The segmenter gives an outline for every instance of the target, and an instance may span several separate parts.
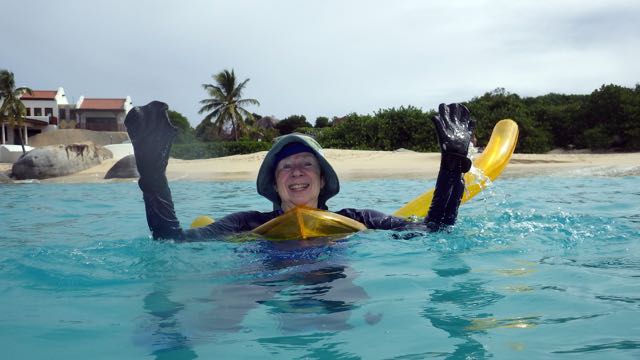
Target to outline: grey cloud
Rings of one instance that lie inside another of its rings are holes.
[[[63,87],[72,98],[82,95],[109,97],[130,95],[138,106],[156,98],[168,102],[172,108],[186,115],[195,126],[200,120],[198,101],[206,95],[200,85],[211,81],[210,75],[225,68],[234,68],[240,78],[251,78],[244,96],[260,99],[262,106],[251,110],[281,118],[293,114],[304,114],[312,121],[318,116],[342,115],[351,112],[370,113],[380,108],[413,104],[428,109],[441,102],[462,101],[499,87],[526,95],[538,95],[553,91],[577,93],[588,93],[605,82],[631,86],[640,80],[640,68],[635,64],[640,46],[640,6],[633,1],[613,0],[608,2],[563,0],[550,2],[473,0],[449,2],[401,1],[343,1],[331,0],[318,2],[241,0],[235,1],[191,1],[184,3],[165,1],[117,1],[91,2],[75,0],[45,1],[9,1],[2,10],[13,15],[0,24],[7,46],[0,57],[0,67],[14,71],[19,84],[41,89]],[[23,26],[24,17],[41,26]]]

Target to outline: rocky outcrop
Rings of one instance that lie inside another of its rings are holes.
[[[8,175],[3,172],[0,172],[0,184],[12,183],[13,181]]]
[[[43,179],[69,175],[89,168],[100,164],[105,159],[112,158],[111,152],[92,143],[80,143],[76,144],[47,146],[30,151],[13,164],[12,171],[12,177],[19,180],[28,179]]]
[[[134,155],[129,155],[122,158],[115,164],[109,170],[105,175],[104,179],[124,178],[139,178],[139,173],[138,173]]]
[[[40,147],[56,145],[63,145],[85,143],[89,143],[90,142],[99,146],[103,146],[111,144],[119,144],[129,140],[128,134],[125,132],[94,131],[81,129],[57,129],[59,130],[45,132],[29,137],[29,145],[36,147]]]

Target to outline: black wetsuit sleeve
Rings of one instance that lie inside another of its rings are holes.
[[[461,158],[447,154],[442,154],[441,162],[436,184],[433,198],[427,215],[423,221],[431,231],[437,231],[444,227],[454,225],[457,218],[459,208],[465,187],[463,175],[467,170],[470,165],[470,160]]]
[[[402,218],[393,216],[371,209],[362,209],[346,208],[336,212],[338,214],[352,219],[362,223],[369,229],[388,230],[403,230],[412,223]]]
[[[466,107],[460,104],[439,105],[439,114],[432,118],[435,127],[439,145],[441,150],[441,161],[433,198],[427,215],[424,222],[430,230],[435,231],[447,226],[454,225],[465,186],[464,182],[463,173],[468,172],[471,166],[471,161],[467,156],[469,144],[475,123]]]
[[[167,113],[168,105],[155,101],[141,107],[136,107],[129,111],[125,120],[125,125],[133,146],[137,169],[140,176],[138,184],[143,193],[147,222],[154,238],[171,239],[181,239],[184,235],[176,216],[165,172],[167,167],[172,142],[177,133],[177,129],[170,123]]]
[[[211,239],[223,239],[232,235],[250,231],[283,213],[280,211],[275,211],[266,213],[255,211],[245,211],[230,214],[205,227],[190,229],[184,231],[184,241],[197,241]]]
[[[170,239],[183,242],[210,240],[223,240],[232,235],[250,231],[277,216],[281,213],[277,211],[265,213],[254,211],[248,211],[232,213],[224,217],[205,227],[183,230],[180,225],[175,213],[168,184],[162,191],[156,192],[145,191],[141,181],[140,187],[143,188],[143,194],[148,224],[154,239]]]
[[[185,235],[176,216],[170,190],[165,175],[161,174],[152,182],[147,182],[144,176],[139,179],[139,186],[143,193],[143,198],[145,205],[146,216],[148,225],[154,239],[174,239],[179,240],[184,239]]]
[[[337,213],[360,222],[370,229],[391,230],[401,231],[406,230],[431,231],[438,231],[455,224],[464,189],[463,171],[465,171],[467,161],[446,155],[442,156],[440,171],[438,174],[434,195],[429,211],[423,222],[415,222],[409,221],[403,218],[388,215],[378,211],[367,209],[355,209],[349,208],[340,210]]]
[[[200,241],[209,240],[223,240],[232,235],[250,231],[277,216],[282,212],[276,211],[264,213],[256,211],[248,211],[232,213],[224,217],[205,227],[183,230],[180,225],[175,213],[170,191],[165,179],[163,188],[158,191],[148,191],[142,180],[139,183],[143,193],[148,224],[154,239],[170,239],[182,242]],[[156,180],[155,184],[159,184]]]
[[[221,239],[229,235],[249,231],[276,216],[276,213],[263,213],[252,211],[231,214],[204,228],[183,230],[180,225],[175,212],[172,196],[167,180],[166,171],[172,142],[178,130],[170,123],[167,112],[168,108],[167,104],[155,101],[141,107],[136,107],[128,113],[125,122],[134,150],[137,168],[140,175],[139,186],[142,191],[147,221],[154,239],[172,239],[178,241],[193,241]]]

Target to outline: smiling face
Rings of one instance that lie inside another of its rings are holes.
[[[317,208],[319,194],[324,185],[324,180],[321,175],[320,167],[317,160],[313,154],[306,152],[302,152],[284,158],[278,163],[275,171],[276,189],[281,200],[281,206],[284,212],[296,206],[304,206],[313,208]]]

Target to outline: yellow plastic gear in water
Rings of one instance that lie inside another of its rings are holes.
[[[495,125],[489,142],[481,155],[474,159],[473,166],[481,171],[485,178],[477,178],[472,172],[466,173],[464,177],[465,183],[465,189],[462,200],[462,204],[475,196],[487,186],[487,182],[495,180],[502,172],[507,165],[515,149],[519,133],[518,126],[513,120],[507,119],[500,121]],[[393,215],[401,217],[407,217],[416,216],[421,218],[425,217],[432,201],[435,188],[431,189],[412,200],[397,211]]]
[[[349,218],[327,211],[302,207],[297,207],[270,221],[256,228],[252,232],[264,238],[273,240],[310,239],[308,238],[345,235],[366,229],[363,224]],[[474,168],[480,169],[484,177],[478,178],[470,172],[464,175],[466,188],[462,200],[463,204],[481,191],[487,186],[486,182],[495,180],[508,164],[516,145],[518,136],[518,126],[512,119],[500,120],[495,126],[489,142],[481,155],[473,161]],[[425,217],[432,200],[434,188],[415,198],[394,213],[395,216],[404,217]],[[207,226],[215,221],[211,217],[205,216],[200,216],[191,223],[191,228]]]
[[[214,223],[214,219],[210,218],[212,217],[202,215],[195,218],[191,224],[191,228],[195,228],[204,227],[212,223]]]
[[[281,240],[304,239],[321,237],[346,235],[366,229],[365,225],[357,221],[338,214],[323,210],[304,207],[296,207],[254,229],[252,232],[270,240]]]

